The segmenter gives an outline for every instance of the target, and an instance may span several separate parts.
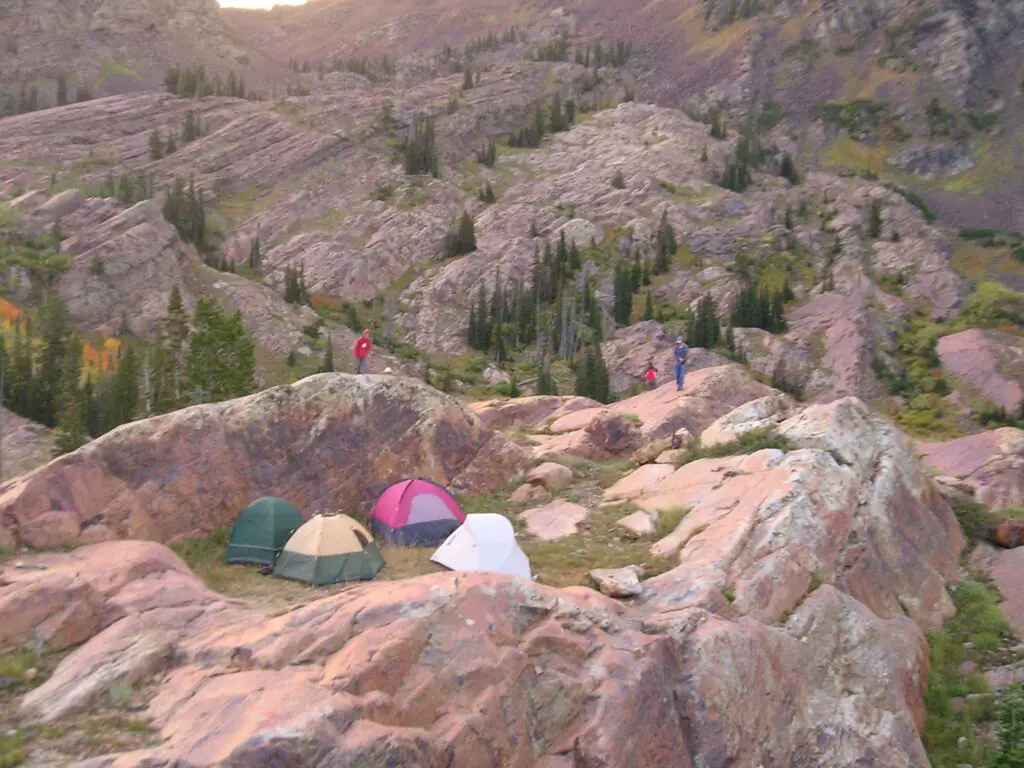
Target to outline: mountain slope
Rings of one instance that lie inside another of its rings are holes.
[[[144,89],[162,83],[167,67],[180,64],[205,65],[211,74],[233,70],[256,86],[277,69],[263,55],[239,42],[221,17],[216,0],[9,0],[0,5],[0,42],[4,55],[0,56],[0,107],[23,86],[38,88],[40,104],[56,104],[58,76],[66,76],[71,101],[85,88],[92,95],[107,95]]]
[[[337,0],[320,0],[306,6],[277,9],[270,13],[231,11],[226,16],[243,37],[283,61],[287,58],[322,60],[335,56],[421,55],[446,45],[463,46],[478,37],[517,24],[524,32],[528,53],[563,29],[590,38],[631,41],[637,54],[630,69],[640,97],[706,117],[722,109],[736,122],[758,118],[769,104],[769,120],[782,121],[781,132],[806,163],[888,175],[917,185],[938,210],[959,225],[1024,230],[1024,214],[1016,203],[1023,191],[1020,170],[1024,156],[1017,133],[1024,124],[1024,2],[958,2],[954,0],[856,0],[842,3],[766,0],[742,3],[723,0],[670,0],[638,7],[604,0],[520,4],[490,0],[451,0],[426,7],[400,0],[368,4]]]

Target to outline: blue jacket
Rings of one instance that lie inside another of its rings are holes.
[[[687,345],[683,344],[683,345],[673,347],[673,351],[676,363],[678,364],[685,365],[687,358],[689,349]]]

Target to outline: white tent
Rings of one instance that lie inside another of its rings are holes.
[[[532,579],[528,558],[516,543],[514,530],[508,519],[498,514],[471,514],[466,516],[465,522],[437,549],[430,560],[455,571],[500,573]]]

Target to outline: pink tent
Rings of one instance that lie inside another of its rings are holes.
[[[432,482],[421,479],[407,479],[394,484],[385,490],[378,499],[372,510],[370,521],[371,529],[376,538],[386,544],[406,546],[437,546],[465,521],[465,516],[457,504],[444,488]]]

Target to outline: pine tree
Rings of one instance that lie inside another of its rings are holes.
[[[558,395],[557,385],[551,373],[548,360],[545,357],[540,370],[535,387],[535,393],[538,395]]]
[[[149,158],[154,161],[159,160],[163,157],[164,149],[164,144],[162,139],[158,130],[154,129],[150,134],[149,149]]]
[[[56,100],[57,106],[64,106],[68,104],[68,90],[66,77],[63,72],[58,75]]]
[[[710,136],[715,139],[719,140],[723,140],[727,138],[728,134],[725,117],[720,111],[713,116],[710,131]]]
[[[258,230],[250,244],[250,250],[247,263],[250,269],[257,272],[261,269],[262,258],[261,251],[261,244]]]
[[[490,182],[487,182],[484,188],[481,189],[478,193],[478,199],[482,202],[489,204],[496,203],[497,199]]]
[[[710,295],[705,294],[698,303],[697,310],[693,317],[689,335],[689,341],[692,346],[711,349],[717,346],[720,336],[720,328],[717,316],[717,309],[714,301]]]
[[[294,304],[304,304],[308,303],[308,291],[304,276],[304,265],[301,265],[297,268],[290,266],[286,266],[284,272],[284,298],[286,302]]]
[[[495,165],[497,158],[497,147],[493,139],[490,139],[485,147],[481,150],[477,150],[477,160],[480,164],[488,167],[492,167]]]
[[[783,153],[780,165],[780,171],[779,175],[789,180],[791,184],[796,185],[800,183],[801,179],[800,175],[792,158],[788,153]]]
[[[623,326],[629,326],[631,318],[633,301],[631,274],[631,269],[620,264],[615,267],[613,286],[613,316],[617,324]]]
[[[329,373],[335,371],[333,356],[333,347],[331,337],[328,333],[326,341],[326,348],[323,361],[319,371],[321,373]]]
[[[673,227],[667,219],[667,210],[662,214],[657,235],[657,254],[652,274],[657,275],[664,274],[668,272],[675,257],[678,249],[678,245]]]
[[[574,239],[570,245],[569,249],[568,264],[568,269],[570,274],[577,272],[582,266],[580,251]]]
[[[56,293],[50,293],[44,299],[39,312],[39,323],[41,335],[41,345],[38,356],[38,376],[34,377],[31,387],[33,419],[51,427],[56,425],[58,400],[62,384],[66,358],[72,356],[73,337],[70,316],[65,305]]]
[[[642,319],[646,321],[654,319],[654,313],[652,293],[649,289],[646,294]]]
[[[114,408],[110,428],[132,421],[137,415],[139,407],[139,368],[136,354],[131,346],[125,346],[112,383],[112,397]]]
[[[406,173],[410,175],[423,175],[430,174],[436,178],[440,176],[440,162],[436,147],[434,124],[433,120],[428,118],[424,120],[416,120],[413,125],[412,132],[406,143],[404,154]]]
[[[471,67],[467,65],[464,70],[464,74],[462,86],[462,90],[466,91],[471,90],[474,86],[473,74]]]
[[[476,250],[476,244],[474,224],[468,212],[464,211],[458,223],[457,230],[449,231],[445,237],[444,244],[444,254],[449,258],[470,253]]]
[[[168,156],[174,154],[177,150],[177,140],[174,131],[169,131],[164,150],[163,155]]]
[[[63,370],[60,375],[56,425],[54,436],[54,457],[73,451],[87,442],[89,437],[86,423],[83,412],[79,388],[79,382],[81,370],[81,344],[76,338],[68,341],[67,353],[62,361]]]
[[[189,348],[187,360],[188,379],[192,392],[192,399],[196,402],[216,402],[251,393],[255,384],[255,349],[253,341],[246,331],[239,310],[230,315],[223,312],[212,299],[200,298],[196,303],[193,323],[194,329],[189,338]]]
[[[869,211],[868,224],[869,236],[874,239],[880,239],[882,232],[882,211],[880,202],[877,200],[873,200]]]

